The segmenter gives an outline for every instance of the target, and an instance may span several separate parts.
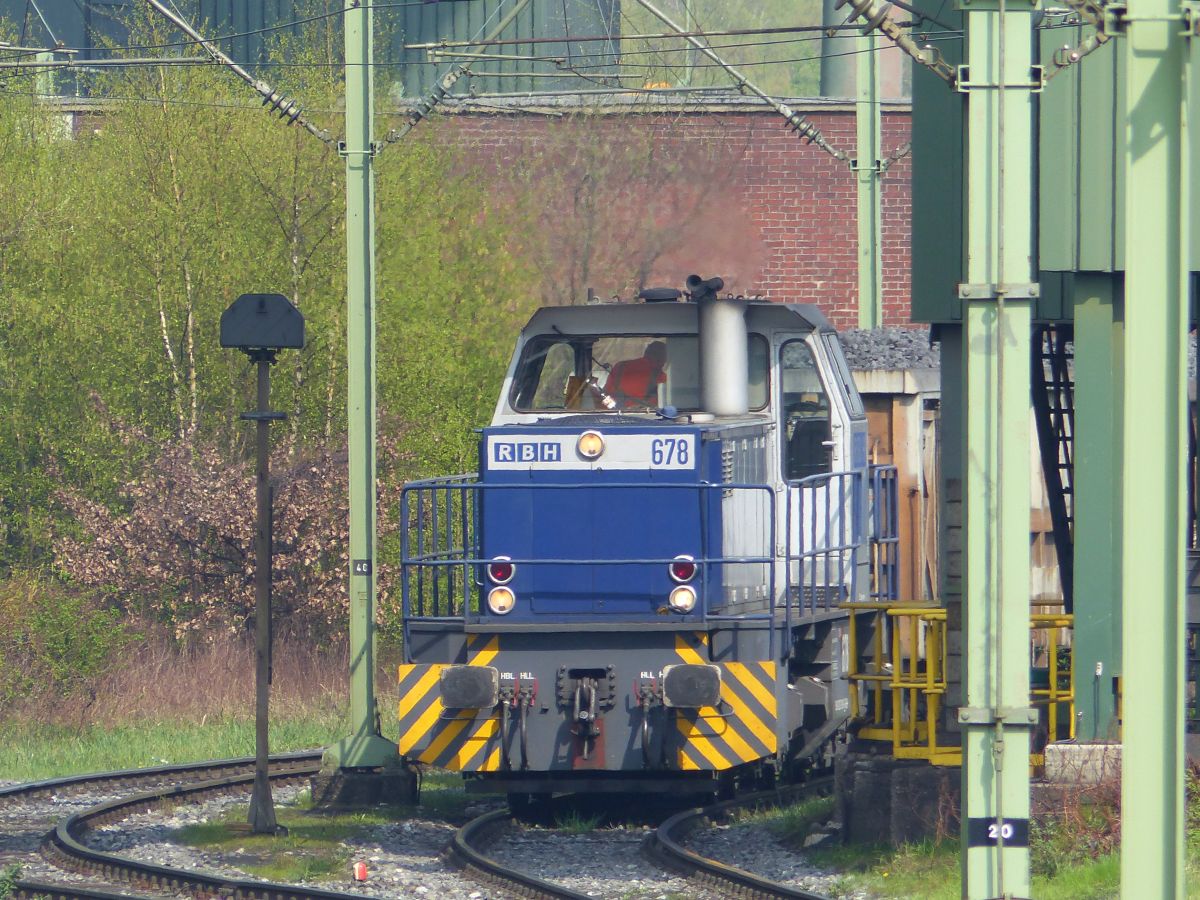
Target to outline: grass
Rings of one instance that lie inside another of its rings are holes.
[[[812,833],[815,826],[830,819],[834,810],[834,799],[830,797],[816,797],[789,806],[742,812],[734,818],[738,822],[761,823],[771,830],[783,845],[797,850],[803,847],[804,840]]]
[[[275,882],[296,883],[326,879],[335,874],[348,872],[352,852],[345,843],[365,836],[369,827],[393,822],[405,812],[386,808],[343,814],[320,814],[302,808],[276,807],[277,823],[288,828],[288,834],[281,836],[252,834],[245,823],[243,809],[232,810],[219,820],[187,826],[176,834],[175,841],[203,849],[220,851],[228,863],[259,877]]]
[[[899,849],[876,847],[840,847],[812,852],[809,857],[816,864],[845,873],[837,880],[836,893],[862,892],[878,898],[907,898],[920,897],[924,900],[957,900],[961,895],[961,879],[958,841],[946,841],[907,845]],[[1119,855],[1107,854],[1098,859],[1061,866],[1053,875],[1035,874],[1033,881],[1033,895],[1041,900],[1097,900],[1116,897],[1119,887]]]
[[[600,815],[588,816],[576,810],[571,810],[563,814],[557,815],[555,821],[556,827],[570,834],[578,835],[591,833],[599,826],[602,817]]]
[[[925,900],[957,900],[961,895],[959,843],[955,838],[907,845],[898,849],[876,845],[829,846],[802,851],[813,864],[842,873],[831,892],[838,895],[861,894],[881,898],[921,898]],[[1085,805],[1066,818],[1038,823],[1032,834],[1033,894],[1041,900],[1096,900],[1115,897],[1119,891],[1120,858],[1105,838],[1113,824],[1113,811]],[[830,798],[818,798],[791,807],[741,814],[739,821],[756,821],[768,827],[783,845],[799,850],[814,827],[832,818],[833,802]],[[1195,824],[1189,846],[1189,870],[1200,874],[1200,800],[1192,797]],[[1199,886],[1188,897],[1200,897]]]
[[[66,696],[30,696],[6,707],[0,721],[0,779],[26,781],[89,772],[254,755],[253,695],[254,691],[253,647],[242,638],[222,635],[206,643],[179,649],[162,638],[148,638],[130,649],[117,665],[86,689]],[[324,746],[346,735],[349,691],[347,653],[336,651],[315,652],[299,641],[279,639],[274,648],[270,746],[276,752]],[[389,667],[379,673],[380,709],[394,709],[394,673]],[[395,716],[382,715],[385,734],[395,737]]]
[[[21,866],[13,864],[0,869],[0,900],[6,900],[10,897],[21,874]]]
[[[243,807],[230,810],[219,820],[187,826],[176,833],[174,840],[203,850],[220,852],[228,863],[256,876],[275,882],[296,883],[325,880],[337,874],[348,875],[352,855],[349,844],[369,837],[368,828],[392,823],[412,816],[415,810],[409,806],[382,807],[361,811],[331,813],[313,810],[310,794],[304,793],[295,806],[276,806],[276,821],[289,831],[284,836],[256,835],[250,832]],[[421,815],[456,823],[465,821],[464,810],[467,800],[459,776],[443,772],[430,772],[423,778]]]
[[[465,792],[461,774],[439,770],[425,770],[421,776],[420,808],[423,815],[430,818],[443,820],[458,825],[464,824],[467,820],[466,809],[473,801]]]
[[[253,718],[222,718],[209,720],[202,717],[197,721],[163,721],[145,720],[134,723],[108,725],[96,724],[79,727],[31,722],[0,722],[0,778],[21,781],[32,781],[59,776],[212,759],[252,756],[255,750],[255,732]],[[342,715],[314,711],[314,715],[297,718],[273,718],[269,743],[273,752],[314,748],[328,744],[349,731]]]

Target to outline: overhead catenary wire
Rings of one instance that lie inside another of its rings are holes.
[[[200,45],[206,41],[217,43],[284,30],[319,21],[340,17],[344,11],[340,7],[334,10],[259,28],[222,34],[207,38],[191,38],[166,42],[130,45],[116,45],[85,48],[62,46],[55,49],[62,51],[83,52],[95,50],[122,52],[178,48]],[[426,8],[430,5],[430,0],[408,0],[408,2],[362,4],[371,9],[396,9],[417,7]],[[474,0],[435,0],[441,4],[476,2]],[[73,0],[83,17],[83,8],[78,0]],[[91,26],[86,26],[93,36],[97,36]]]
[[[383,141],[383,146],[400,141],[410,133],[448,94],[450,90],[460,77],[469,71],[470,63],[453,67],[439,78],[433,92],[423,99],[409,115],[405,124],[399,128],[388,132]],[[517,17],[528,4],[530,0],[516,0],[515,5],[488,34],[485,40],[498,37]],[[487,27],[486,21],[483,27]]]
[[[889,16],[892,4],[884,0],[836,0],[834,8],[839,9],[848,4],[851,9],[848,21],[858,18],[862,18],[864,30],[878,30],[915,61],[932,71],[949,84],[954,84],[957,77],[956,71],[940,58],[940,54],[928,47],[920,47],[904,27]]]
[[[610,68],[611,63],[599,62],[592,63],[587,61],[589,57],[581,57],[577,56],[573,58],[574,66],[568,70],[586,80],[590,80],[600,85],[600,93],[612,92],[629,93],[643,93],[648,95],[663,92],[662,88],[640,87],[635,87],[631,85],[614,85],[604,84],[588,77],[582,69],[591,66]],[[157,59],[129,58],[109,60],[89,60],[88,62],[101,64],[94,67],[98,69],[111,67],[126,66],[131,67],[141,65],[197,65],[204,61],[187,57],[181,57],[178,62],[173,59]],[[272,61],[258,64],[262,67],[313,68],[326,68],[336,65],[332,63],[298,63],[278,61]],[[820,58],[821,54],[783,59],[753,61],[742,65],[756,66],[778,65],[811,60]],[[193,40],[185,41],[178,41],[166,43],[160,46],[187,46],[198,44],[209,53],[212,60],[210,45],[215,41],[207,40],[193,30],[189,33],[196,36]],[[314,16],[304,20],[297,20],[247,32],[239,32],[238,34],[258,33],[290,27],[298,23],[329,17],[327,16]],[[514,73],[510,72],[498,73],[471,71],[469,66],[464,74],[475,75],[482,77],[496,76],[501,77],[524,77],[527,73]],[[480,46],[492,43],[499,43],[502,39],[498,37],[500,30],[493,30],[493,34],[486,37],[478,38]],[[652,64],[622,63],[623,67],[628,68],[636,66],[647,72],[653,71],[657,66]],[[722,59],[713,64],[700,63],[700,67],[713,68],[721,68],[727,72],[730,68]],[[230,64],[236,71],[241,68],[235,63],[217,57],[213,60],[222,64]],[[258,79],[254,79],[242,70],[239,74],[252,85],[257,81],[262,84]],[[776,42],[757,41],[747,42],[746,46],[761,46]],[[660,53],[670,53],[686,51],[687,47],[656,51]],[[383,8],[388,6],[397,7],[415,4],[372,4],[377,8]],[[241,108],[240,105],[228,104],[209,104],[214,107]],[[397,64],[390,62],[374,63],[375,66],[393,67]],[[676,88],[671,90],[678,93],[687,93],[694,88]],[[433,62],[411,62],[406,65],[424,65],[437,64]],[[194,105],[201,105],[196,101],[177,101],[181,104]],[[942,37],[930,38],[934,40],[958,37],[955,35],[947,35]],[[737,83],[736,88],[741,92],[746,92],[747,88]],[[796,26],[797,30],[809,30],[812,26]],[[569,90],[560,90],[552,93],[562,94],[573,93]],[[63,61],[56,61],[55,65],[70,68],[69,64],[64,66]],[[730,31],[755,31],[755,29],[730,29]],[[795,37],[794,41],[809,40],[813,38]],[[698,29],[692,34],[705,34],[709,33]],[[548,77],[543,73],[528,73],[540,77]],[[858,51],[851,51],[835,55],[849,55]],[[630,53],[648,53],[653,51],[630,51]],[[629,73],[629,77],[637,78],[637,74]],[[10,75],[5,77],[10,79],[21,75]],[[145,98],[124,98],[136,101]],[[265,95],[265,100],[271,101],[270,95]],[[530,92],[522,92],[522,96],[528,96]],[[182,17],[177,16],[171,17],[173,21]],[[571,41],[572,37],[568,32],[567,39]],[[775,29],[763,29],[763,31],[775,31]],[[606,79],[611,80],[613,75],[609,75]],[[227,38],[231,35],[225,35],[221,38]],[[154,4],[157,8],[162,4]]]
[[[73,47],[57,42],[55,46],[42,49],[60,52],[97,52],[116,53],[202,46],[206,43],[219,44],[238,39],[292,29],[304,25],[340,17],[343,11],[339,8],[332,11],[293,19],[253,29],[224,33],[205,38],[200,37],[152,43],[95,45],[90,47]],[[626,33],[621,35],[621,40],[682,39],[685,35],[702,38],[830,31],[830,27],[814,24],[751,29],[729,29],[695,30],[678,33]],[[612,42],[612,34],[592,35],[566,34],[562,37],[544,38],[533,37],[504,39],[426,42],[400,45],[401,49],[409,50],[430,49],[434,47],[528,45],[543,43],[559,43]],[[400,2],[364,4],[372,9],[429,8],[430,0],[412,0]],[[471,0],[436,0],[440,4],[475,1]],[[857,26],[832,26],[839,31],[848,31]],[[1038,28],[1064,27],[1063,22]],[[914,27],[914,23],[899,22],[900,27]],[[938,22],[934,17],[927,17],[929,21]],[[678,48],[683,53],[689,48]]]
[[[828,53],[819,53],[812,55],[773,59],[755,60],[741,63],[742,68],[761,67],[788,64],[857,55],[865,53],[875,53],[893,49],[886,45],[867,50],[857,49]],[[599,62],[586,64],[577,62],[572,66],[561,66],[581,76],[588,68],[609,68],[612,64]],[[668,64],[642,63],[626,63],[622,60],[622,68],[636,68],[645,72],[654,72],[661,68],[671,68]],[[710,63],[697,63],[694,68],[720,69],[725,70],[727,66]],[[540,62],[561,62],[559,57],[543,56],[534,59]],[[929,38],[928,43],[944,40],[958,40],[958,34],[943,38]],[[609,77],[641,77],[637,72],[627,74],[617,74]],[[471,74],[482,77],[485,73],[472,70]],[[435,65],[435,62],[420,63],[416,65]],[[738,90],[736,82],[731,89]]]
[[[604,83],[586,71],[587,66],[579,66],[563,70],[599,87],[582,89],[564,87],[543,93],[558,96],[568,96],[578,94],[622,94],[639,93],[649,95],[674,93],[741,94],[735,85],[679,86],[667,88]],[[33,77],[38,66],[54,66],[84,72],[91,68],[113,68],[166,65],[212,65],[212,60],[199,57],[170,57],[172,58],[141,59],[87,60],[71,65],[63,61],[0,66],[0,71],[11,68],[15,73],[0,76],[6,80]],[[859,49],[774,60],[755,61],[743,65],[750,66],[782,65],[891,49],[885,46],[865,50]],[[466,74],[470,77],[516,78],[521,77],[562,77],[562,73],[480,71],[473,68]],[[256,64],[256,68],[288,68],[311,69],[342,68],[342,64],[306,62],[298,63],[273,61]],[[533,91],[495,92],[471,97],[513,97],[530,98],[541,93]],[[372,63],[375,68],[399,68],[410,65],[440,65],[434,61],[417,61],[401,64],[390,62]],[[123,97],[108,93],[106,99],[138,102],[153,98]],[[206,105],[199,101],[176,101],[159,98],[153,102],[178,103],[182,105]],[[256,108],[251,104],[214,104],[213,108]],[[929,38],[929,42],[959,39],[957,34]],[[649,73],[658,67],[651,64],[633,64]],[[341,109],[314,109],[323,114],[339,114]],[[714,64],[698,63],[697,68],[724,68]],[[610,80],[617,77],[643,78],[643,75],[605,76]],[[49,99],[54,95],[38,95]]]
[[[800,113],[791,109],[788,105],[762,91],[737,69],[724,61],[704,43],[693,37],[687,37],[688,42],[722,68],[733,78],[739,89],[753,94],[776,110],[803,139],[815,144],[837,159],[844,161],[848,158],[847,154],[830,146],[821,132],[812,122]],[[685,31],[648,0],[638,0],[639,4],[675,32]]]
[[[210,41],[205,40],[184,18],[168,8],[159,0],[145,0],[148,4],[196,41],[206,51],[213,61],[225,66],[254,89],[263,98],[263,104],[268,106],[290,124],[297,123],[328,146],[336,145],[327,132],[310,122],[302,113],[298,103],[276,91],[264,81],[252,75]]]

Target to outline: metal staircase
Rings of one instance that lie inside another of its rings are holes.
[[[1050,512],[1066,613],[1073,613],[1073,442],[1074,428],[1073,325],[1060,323],[1056,325],[1034,325],[1032,364],[1032,399],[1043,471],[1047,487]]]

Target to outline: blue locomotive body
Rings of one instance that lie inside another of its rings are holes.
[[[887,598],[895,570],[890,471],[866,466],[866,419],[832,327],[814,309],[709,297],[698,301],[551,308],[539,311],[522,333],[492,424],[480,433],[479,473],[410,484],[403,493],[402,576],[406,659],[400,670],[400,750],[407,758],[467,773],[474,789],[533,794],[561,791],[679,790],[681,781],[705,791],[738,774],[768,775],[805,759],[834,738],[848,714],[846,602]]]

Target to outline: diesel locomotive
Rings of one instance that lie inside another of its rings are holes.
[[[410,760],[464,773],[470,790],[528,798],[559,792],[721,792],[739,782],[762,784],[805,765],[839,738],[849,714],[848,603],[891,599],[895,584],[894,471],[869,464],[867,420],[836,333],[817,308],[721,296],[722,280],[690,277],[687,289],[644,290],[636,302],[542,308],[521,332],[491,424],[480,431],[478,473],[410,483],[402,492],[401,577],[405,661],[399,670],[400,752]]]

